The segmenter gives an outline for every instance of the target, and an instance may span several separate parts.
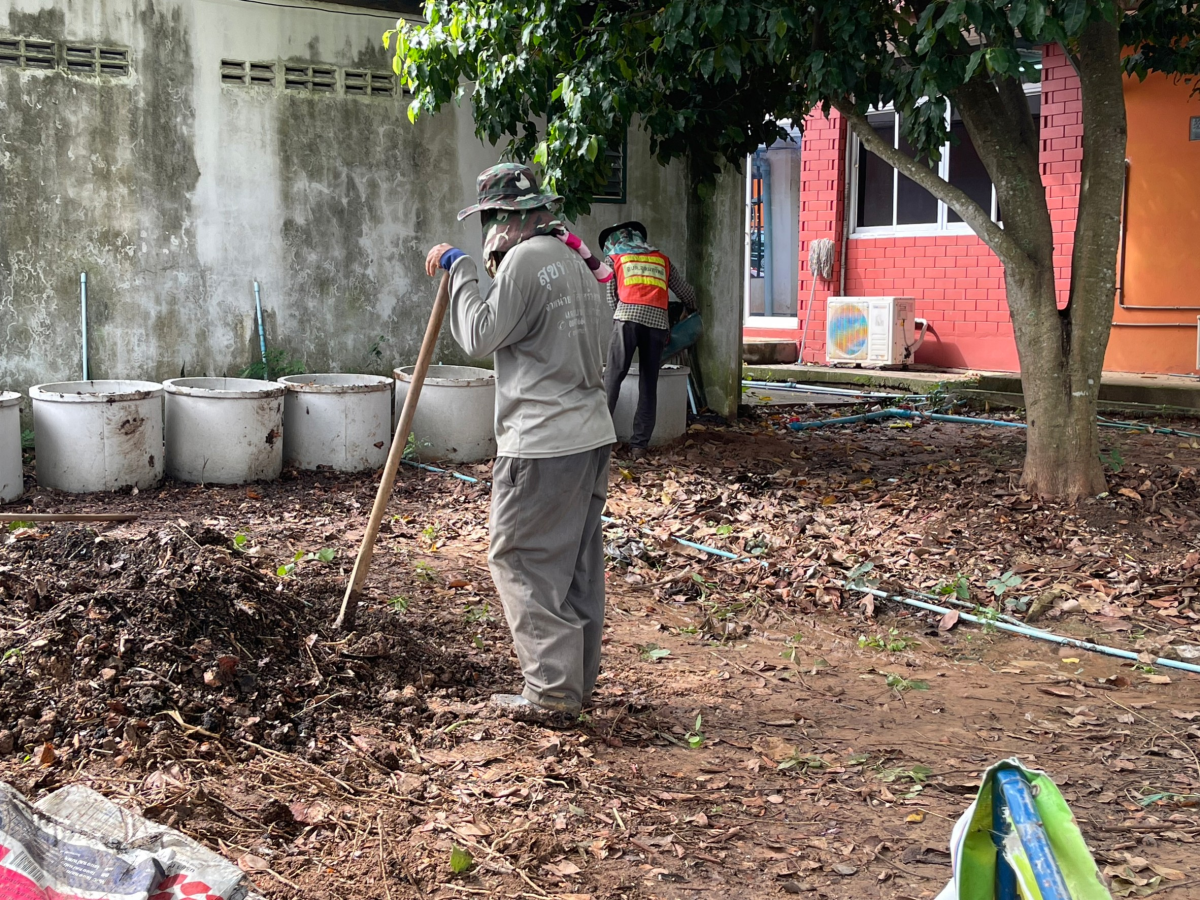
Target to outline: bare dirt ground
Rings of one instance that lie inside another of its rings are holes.
[[[3,511],[132,511],[139,520],[111,528],[67,525],[9,530],[0,552],[0,776],[33,797],[67,783],[83,783],[189,834],[241,864],[268,898],[687,898],[795,895],[813,898],[931,898],[949,879],[948,836],[988,764],[1012,755],[1055,776],[1118,895],[1200,898],[1200,677],[1149,663],[1156,655],[1195,660],[1200,651],[1200,441],[1106,431],[1111,494],[1073,509],[1034,503],[1017,486],[1024,439],[1016,430],[952,425],[862,426],[796,434],[784,428],[789,410],[758,410],[736,427],[694,426],[683,444],[647,463],[613,465],[608,530],[610,612],[598,705],[574,731],[554,732],[487,716],[487,694],[520,686],[508,635],[486,568],[488,487],[403,468],[353,635],[330,629],[374,493],[376,478],[307,473],[252,487],[165,486],[138,494],[74,497],[36,489]],[[841,586],[853,569],[888,592],[964,596],[990,620],[1003,611],[1057,631],[1143,653],[1136,663],[1022,638],[912,609]],[[678,537],[741,555],[729,561],[681,545]]]

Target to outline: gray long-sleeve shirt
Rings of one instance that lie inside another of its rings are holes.
[[[533,458],[564,456],[614,443],[616,439],[601,378],[603,345],[611,320],[599,285],[581,257],[553,236],[539,236],[523,242],[507,253],[485,298],[480,294],[476,262],[466,255],[451,265],[450,319],[453,337],[470,357],[494,356],[496,379],[495,429],[499,456]]]

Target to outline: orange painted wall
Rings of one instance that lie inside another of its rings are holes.
[[[1189,118],[1200,115],[1200,97],[1191,97],[1191,87],[1164,76],[1150,76],[1143,83],[1131,78],[1125,88],[1128,125],[1127,158],[1130,162],[1125,269],[1125,302],[1127,306],[1181,306],[1195,309],[1154,311],[1116,308],[1105,368],[1116,371],[1190,373],[1197,371],[1197,318],[1200,314],[1200,140],[1189,141]],[[1150,323],[1186,323],[1186,327],[1133,327]]]

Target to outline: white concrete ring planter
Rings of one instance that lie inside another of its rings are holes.
[[[16,500],[23,492],[23,478],[20,415],[21,394],[14,392],[0,392],[0,503]]]
[[[309,471],[324,465],[343,472],[357,472],[378,469],[384,465],[390,448],[393,379],[384,376],[349,374],[307,374],[278,378],[287,388],[284,410],[284,454],[286,462]]]
[[[489,369],[464,366],[430,366],[423,385],[413,423],[417,454],[423,460],[437,460],[459,463],[477,462],[494,458],[497,451],[494,428],[495,410],[495,374]],[[414,366],[396,368],[395,418],[398,423]]]
[[[283,406],[286,387],[278,383],[259,380],[218,377],[189,377],[165,381],[166,469],[168,476],[181,481],[197,483],[236,484],[277,478],[283,466]]]
[[[665,366],[660,369],[658,384],[658,400],[655,425],[649,444],[653,447],[661,446],[679,438],[685,433],[687,426],[687,379],[691,369],[681,366]],[[622,384],[618,402],[612,418],[618,441],[628,442],[632,436],[636,409],[639,396],[639,368],[636,364],[631,366]]]
[[[30,388],[35,431],[37,481],[40,486],[71,492],[109,491],[127,487],[150,488],[160,483],[164,468],[162,384],[142,381],[104,380],[42,384]]]

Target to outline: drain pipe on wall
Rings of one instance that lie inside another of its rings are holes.
[[[89,375],[88,342],[87,290],[87,272],[81,272],[80,277],[81,328],[82,334],[81,348],[82,362],[82,379],[86,381],[90,380]]]
[[[762,184],[763,244],[764,304],[764,314],[769,317],[774,315],[773,231],[771,193],[771,163],[765,152],[760,156],[760,168]]]
[[[259,283],[256,279],[253,284],[254,289],[258,331],[260,340],[260,348],[263,367],[263,380],[269,380],[269,376],[263,319],[260,295],[260,288]]]

